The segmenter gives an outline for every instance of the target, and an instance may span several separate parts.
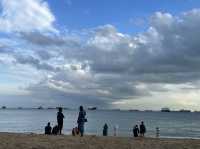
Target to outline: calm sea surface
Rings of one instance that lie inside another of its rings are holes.
[[[102,135],[102,128],[105,122],[109,125],[109,135],[113,135],[113,129],[114,125],[119,125],[118,134],[120,136],[132,136],[132,129],[133,125],[138,124],[143,120],[147,128],[147,136],[155,137],[156,131],[156,127],[160,127],[160,136],[164,137],[189,138],[200,138],[200,113],[188,113],[172,112],[168,113],[156,112],[140,112],[118,111],[104,111],[99,110],[95,111],[87,111],[87,117],[88,121],[85,126],[85,130],[87,134]],[[56,116],[57,110],[9,110],[0,110],[0,132],[23,132],[44,133],[44,127],[49,120],[52,125],[56,124]],[[72,110],[64,110],[65,119],[64,122],[64,134],[70,134],[72,128],[76,126],[76,122],[78,114],[78,111]]]

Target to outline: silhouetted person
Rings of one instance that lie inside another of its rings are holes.
[[[108,134],[108,126],[105,122],[105,124],[103,128],[103,136],[107,136]]]
[[[45,134],[50,135],[51,133],[52,127],[51,129],[50,123],[49,121],[46,127],[45,125]]]
[[[144,136],[144,135],[146,132],[146,128],[143,121],[142,121],[140,125],[140,134],[143,138]]]
[[[55,135],[57,135],[59,131],[58,125],[55,125],[52,130],[52,134]]]
[[[62,133],[63,123],[64,116],[62,112],[62,108],[61,107],[57,110],[59,110],[57,114],[57,119],[59,134],[61,134]]]
[[[135,125],[133,129],[133,133],[134,137],[138,137],[139,131],[138,125]]]
[[[72,130],[72,136],[76,136],[76,132],[74,127]]]
[[[79,131],[78,127],[75,127],[75,131],[76,135],[79,135]]]
[[[78,129],[82,137],[84,133],[84,123],[87,122],[87,119],[85,118],[86,114],[85,109],[84,111],[83,106],[80,106],[79,109],[79,114],[77,122],[78,124]]]

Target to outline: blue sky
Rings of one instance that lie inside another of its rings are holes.
[[[93,28],[100,25],[111,24],[117,27],[120,32],[134,34],[139,32],[147,28],[148,18],[150,16],[157,11],[165,12],[169,12],[175,15],[180,13],[200,6],[200,2],[197,0],[182,0],[172,0],[174,1],[166,0],[108,0],[83,0],[85,1],[77,0],[61,0],[59,1],[49,0],[49,4],[51,9],[56,16],[57,19],[56,24],[58,24],[58,27],[64,27],[70,30],[79,30],[87,28]],[[141,19],[145,21],[142,25],[138,25],[133,22]]]
[[[104,108],[141,109],[159,109],[163,107],[169,107],[173,109],[189,109],[198,110],[200,107],[200,71],[199,67],[200,63],[200,33],[199,29],[200,23],[200,2],[196,0],[156,0],[66,0],[19,0],[0,0],[1,7],[0,24],[0,104],[13,107],[20,106],[62,106],[77,107],[77,105],[92,106],[98,106]]]

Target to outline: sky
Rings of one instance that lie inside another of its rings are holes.
[[[102,0],[28,0],[0,0],[0,102],[2,106],[15,107],[35,107],[42,106],[49,107],[62,106],[75,108],[81,105],[86,107],[91,106],[95,106],[102,108],[139,109],[143,110],[148,109],[158,110],[165,106],[175,110],[182,109],[200,110],[200,32],[199,28],[200,24],[200,1],[196,0]]]

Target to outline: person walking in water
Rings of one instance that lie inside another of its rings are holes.
[[[87,123],[87,119],[85,118],[86,114],[85,109],[84,111],[83,106],[80,106],[79,109],[79,113],[77,122],[78,124],[78,128],[82,138],[83,135],[84,133],[84,125],[86,121]]]
[[[142,121],[140,125],[140,134],[143,138],[144,136],[144,135],[146,132],[146,128],[143,121]]]
[[[133,129],[133,133],[134,137],[138,137],[139,131],[138,125],[135,125]]]
[[[57,120],[58,126],[59,134],[62,134],[63,122],[64,116],[62,112],[62,108],[60,106],[59,109],[57,110],[59,110],[57,114]]]
[[[107,136],[108,134],[108,126],[105,122],[105,124],[103,128],[103,136]]]

